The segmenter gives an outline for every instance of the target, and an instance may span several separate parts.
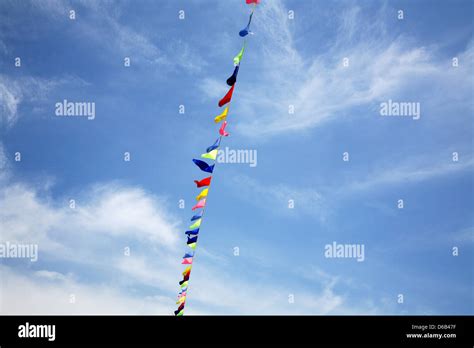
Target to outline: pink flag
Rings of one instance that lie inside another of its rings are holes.
[[[191,258],[187,258],[183,259],[182,264],[192,264],[193,260],[192,256]]]
[[[196,209],[205,207],[206,202],[206,198],[205,198],[201,200],[193,207],[192,206],[192,210],[196,210]]]
[[[178,299],[182,297],[186,297],[186,291],[183,292],[177,295],[179,296],[177,297]]]
[[[224,121],[219,130],[219,134],[222,136],[229,136],[230,134],[225,131],[225,130],[227,123],[228,122]]]
[[[253,3],[258,4],[260,0],[246,0],[246,4],[252,4]]]

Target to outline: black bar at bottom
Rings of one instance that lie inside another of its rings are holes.
[[[181,317],[163,316],[0,316],[0,347],[5,348],[16,346],[39,346],[77,344],[129,344],[133,346],[148,344],[152,345],[167,344],[217,344],[221,345],[236,344],[321,344],[357,345],[366,344],[378,344],[424,346],[444,345],[449,347],[458,346],[473,346],[473,316],[185,316]],[[51,326],[43,325],[54,325],[54,341]],[[44,337],[18,337],[25,336],[46,336]]]

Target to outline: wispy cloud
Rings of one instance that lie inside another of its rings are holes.
[[[30,76],[13,78],[5,75],[0,75],[0,106],[2,111],[0,115],[0,126],[5,129],[11,128],[18,120],[21,115],[19,108],[22,102],[35,103],[37,109],[49,99],[51,93],[60,88],[66,86],[79,87],[88,85],[88,82],[76,76],[70,75],[66,75],[58,77],[44,78]],[[51,113],[53,112],[53,105],[50,105]]]
[[[91,1],[67,2],[52,0],[38,2],[34,2],[34,7],[38,9],[43,13],[53,17],[57,20],[69,21],[69,10],[75,10],[77,17],[74,25],[81,38],[85,38],[101,46],[102,50],[132,58],[133,65],[160,65],[167,69],[184,69],[192,73],[199,72],[207,64],[193,47],[181,39],[168,40],[160,35],[159,27],[154,28],[152,32],[138,29],[132,25],[123,23],[125,3],[120,3],[108,1],[98,2]]]
[[[456,94],[456,99],[469,99],[469,92],[471,81],[468,77],[472,74],[472,46],[460,54],[463,58],[464,66],[459,69],[450,69],[450,60],[438,57],[436,47],[428,47],[417,45],[409,37],[388,35],[384,21],[380,19],[387,16],[388,10],[381,10],[369,27],[362,19],[362,11],[357,7],[346,9],[337,19],[339,27],[326,51],[309,57],[302,55],[295,44],[294,34],[288,19],[287,10],[281,1],[263,3],[255,19],[256,30],[261,38],[258,42],[263,46],[258,84],[264,83],[266,88],[250,87],[248,91],[240,91],[239,113],[245,118],[237,127],[245,135],[256,137],[310,129],[331,120],[347,117],[352,107],[378,105],[383,98],[401,96],[417,89],[419,98],[430,95],[426,102],[437,105],[440,96],[446,97],[446,93]],[[456,93],[449,93],[453,83],[464,88],[456,88]],[[343,60],[346,56],[349,60],[349,67],[343,67]],[[434,85],[441,86],[435,91],[426,87]],[[294,105],[294,114],[289,114],[289,105]]]
[[[458,162],[452,162],[449,157],[442,163],[435,157],[426,156],[407,159],[401,163],[393,163],[377,164],[366,172],[353,173],[346,179],[342,178],[336,183],[332,182],[318,188],[301,187],[291,187],[284,183],[264,184],[248,176],[236,176],[233,180],[234,187],[239,187],[237,194],[248,202],[264,210],[276,212],[280,215],[289,216],[301,214],[318,217],[321,222],[325,222],[339,205],[341,198],[350,196],[356,193],[365,194],[372,190],[385,191],[390,190],[399,185],[414,184],[450,175],[466,172],[472,172],[474,168],[474,160],[470,157],[464,158]],[[293,200],[295,209],[289,209],[289,200]]]
[[[471,158],[466,158],[458,162],[453,162],[448,158],[443,162],[438,161],[430,163],[420,158],[413,158],[400,164],[379,166],[370,170],[370,174],[362,178],[353,179],[344,185],[341,185],[340,192],[346,192],[363,191],[396,185],[420,182],[465,171],[472,171],[474,168],[474,160]]]
[[[283,183],[277,184],[263,184],[250,177],[241,175],[234,177],[232,181],[234,186],[239,188],[238,192],[238,196],[243,198],[248,202],[257,206],[263,209],[288,215],[297,214],[301,213],[306,215],[319,217],[322,222],[326,217],[326,212],[323,195],[319,192],[310,188],[293,187]]]

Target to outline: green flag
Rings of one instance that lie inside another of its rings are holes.
[[[199,228],[199,227],[201,224],[202,219],[199,219],[195,221],[189,228],[191,230],[195,230],[193,229]]]
[[[218,151],[217,149],[211,151],[201,155],[202,158],[206,158],[214,160],[216,159]]]
[[[245,42],[244,45],[241,50],[238,54],[239,55],[235,56],[233,60],[234,60],[234,65],[239,65],[243,55],[245,47]]]

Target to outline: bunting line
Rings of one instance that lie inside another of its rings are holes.
[[[223,98],[218,102],[218,106],[223,109],[219,115],[215,116],[214,121],[218,125],[220,122],[219,136],[212,146],[207,148],[205,153],[201,154],[200,159],[193,158],[194,163],[201,171],[212,174],[200,180],[194,180],[196,187],[201,191],[196,197],[197,204],[192,207],[194,214],[190,220],[191,224],[185,233],[187,237],[187,244],[191,251],[187,251],[184,255],[181,263],[187,266],[182,274],[183,278],[179,283],[181,290],[178,294],[176,303],[179,307],[174,312],[175,316],[183,316],[186,302],[186,298],[189,291],[189,281],[193,263],[196,254],[195,250],[197,245],[199,234],[206,209],[208,196],[210,191],[212,175],[215,170],[217,154],[221,144],[222,138],[230,135],[226,130],[228,113],[232,102],[232,98],[241,62],[246,48],[247,38],[244,38],[243,46],[237,55],[233,58],[234,66],[234,70],[232,74],[225,82],[230,88]],[[250,30],[250,26],[256,6],[261,0],[245,0],[246,4],[253,5],[249,18],[247,26],[239,32],[239,37],[245,37],[249,34],[253,34]],[[213,160],[214,164],[208,164],[206,160]]]

